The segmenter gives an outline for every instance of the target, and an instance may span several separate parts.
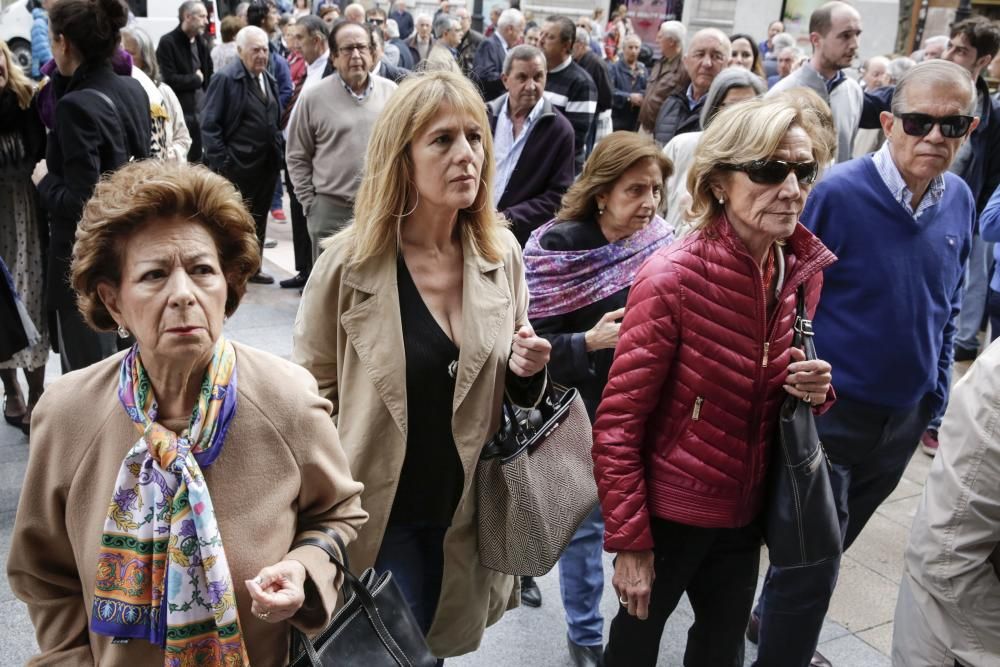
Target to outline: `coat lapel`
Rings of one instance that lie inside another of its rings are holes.
[[[398,295],[396,262],[394,254],[387,254],[387,257],[368,262],[359,267],[349,269],[344,279],[346,285],[363,292],[372,296],[349,309],[341,316],[341,323],[366,372],[405,440],[407,433],[405,354]],[[351,391],[348,386],[340,391]]]
[[[511,337],[514,332],[501,332],[501,326],[509,312],[511,299],[504,274],[499,271],[503,266],[503,262],[489,262],[478,255],[469,240],[465,239],[463,243],[464,248],[463,303],[463,333],[453,405],[453,411],[457,411],[497,344],[498,336],[502,333],[506,337]]]

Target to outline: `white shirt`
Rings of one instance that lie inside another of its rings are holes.
[[[297,108],[300,97],[307,89],[321,81],[329,59],[329,50],[327,50],[312,63],[307,64],[305,80],[304,80],[301,91],[289,115],[289,122],[283,132],[286,140],[288,139],[288,128],[291,124],[291,119],[294,115]]]
[[[514,125],[509,113],[509,94],[504,94],[502,104],[502,110],[497,119],[494,141],[494,148],[496,167],[494,195],[494,205],[497,206],[511,178],[531,131],[542,111],[544,104],[544,97],[540,98],[536,104],[529,113],[525,121],[520,134],[515,138],[513,134]]]

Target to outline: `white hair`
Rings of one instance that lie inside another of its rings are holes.
[[[237,48],[241,50],[247,46],[251,39],[256,38],[267,44],[268,40],[268,35],[264,30],[256,26],[244,26],[237,34],[235,40]]]
[[[414,17],[415,24],[425,19],[428,23],[432,23],[432,18],[429,13],[423,12],[418,12]]]
[[[672,20],[663,22],[659,27],[658,36],[667,37],[672,38],[682,49],[686,39],[687,30],[683,23]]]
[[[590,45],[590,34],[585,28],[581,27],[576,28],[575,42],[586,45]]]
[[[386,19],[386,31],[388,34],[389,39],[395,39],[400,37],[399,29],[397,21],[394,19]]]
[[[906,57],[897,57],[890,61],[888,65],[888,73],[892,83],[897,83],[907,71],[917,64],[913,59]]]
[[[947,47],[949,37],[945,35],[939,35],[931,37],[924,40],[922,50],[926,50],[928,46],[936,45],[940,45],[943,47]]]
[[[698,30],[692,37],[687,47],[690,50],[697,39],[701,37],[711,37],[717,40],[721,45],[726,53],[727,60],[731,50],[731,43],[727,35],[717,28],[708,27]]]
[[[518,9],[510,8],[502,11],[497,21],[497,28],[502,29],[511,26],[522,26],[526,23],[524,16]]]
[[[789,47],[793,47],[797,44],[795,38],[790,34],[786,32],[782,32],[775,35],[772,39],[772,50],[776,53],[780,52],[781,49]]]

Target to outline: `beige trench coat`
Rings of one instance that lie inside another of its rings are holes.
[[[981,355],[964,378],[955,385],[940,433],[941,446],[931,468],[911,531],[895,615],[892,660],[894,667],[953,667],[956,660],[967,667],[1000,667],[1000,430],[1000,343],[994,343]]]
[[[343,240],[324,251],[313,269],[295,322],[292,359],[314,373],[321,395],[334,403],[333,415],[355,479],[363,483],[362,505],[371,517],[356,541],[348,547],[352,569],[359,573],[375,563],[386,527],[406,452],[407,424],[405,360],[394,253],[356,267],[347,265]],[[438,608],[427,639],[435,655],[448,658],[478,649],[484,629],[520,602],[515,578],[481,567],[478,556],[475,470],[483,444],[498,429],[509,352],[515,330],[527,322],[528,297],[520,248],[511,232],[503,231],[506,253],[502,261],[490,262],[477,255],[468,240],[464,246],[463,305],[463,335],[453,403],[452,430],[465,475],[463,493],[444,541],[444,568]],[[513,400],[533,404],[541,382],[524,385],[514,380],[507,383]]]

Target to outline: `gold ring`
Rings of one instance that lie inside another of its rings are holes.
[[[803,400],[804,400],[805,403],[810,404],[812,403],[812,398],[810,393],[807,393]]]
[[[266,610],[262,611],[256,613],[257,617],[261,620],[266,620],[268,619],[270,614],[270,610]]]

